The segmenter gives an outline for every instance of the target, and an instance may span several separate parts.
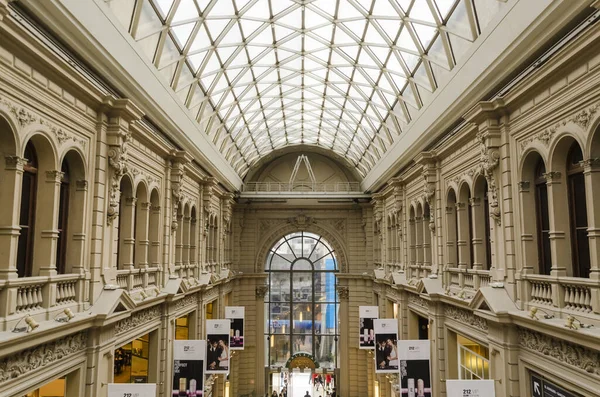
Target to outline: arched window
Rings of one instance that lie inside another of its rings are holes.
[[[69,166],[65,160],[61,168],[62,176],[59,193],[58,231],[58,237],[56,255],[56,269],[59,274],[65,274],[66,272],[67,253],[68,237],[67,233],[69,208],[70,184],[71,182],[70,177]]]
[[[567,159],[567,167],[569,198],[570,220],[572,249],[573,267],[573,275],[576,277],[588,277],[590,270],[590,255],[587,231],[588,224],[587,222],[586,191],[582,163],[583,159],[583,155],[579,145],[575,142],[571,147]]]
[[[551,251],[549,233],[549,224],[548,201],[547,181],[545,175],[546,171],[544,162],[540,158],[535,170],[535,192],[536,212],[538,251],[538,262],[540,274],[544,274],[549,275],[551,268]]]
[[[269,364],[282,366],[293,353],[307,353],[312,355],[322,368],[337,368],[337,362],[339,331],[337,325],[339,305],[335,288],[336,282],[337,263],[331,246],[320,236],[306,232],[298,232],[286,236],[276,243],[269,253],[265,269],[269,276],[269,292],[266,298],[266,322]]]
[[[28,277],[32,275],[34,239],[34,228],[36,201],[38,166],[36,151],[32,143],[30,142],[26,145],[24,156],[27,162],[24,166],[23,172],[21,196],[21,206],[19,216],[19,225],[21,229],[18,242],[17,265],[17,272],[19,277]]]
[[[446,225],[447,263],[449,268],[458,268],[458,246],[457,242],[458,236],[458,225],[456,207],[456,195],[453,189],[448,192],[446,207]]]

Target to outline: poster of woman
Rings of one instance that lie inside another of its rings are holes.
[[[244,317],[245,311],[244,307],[225,307],[225,318],[230,320],[230,338],[229,342],[230,350],[244,350]]]
[[[375,356],[376,360],[375,373],[397,373],[399,368],[398,349],[397,345],[398,343],[397,337],[398,327],[397,319],[374,319],[375,347]]]
[[[229,343],[230,327],[231,321],[227,319],[225,320],[206,320],[206,327],[207,331],[206,340],[206,374],[227,374],[229,371],[230,349]]]
[[[378,318],[379,311],[377,306],[359,306],[359,349],[375,349],[375,339],[373,323],[374,319]]]

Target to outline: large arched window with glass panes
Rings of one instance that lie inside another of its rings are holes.
[[[334,252],[329,243],[316,234],[305,232],[297,232],[284,237],[277,242],[269,252],[265,267],[268,277],[269,289],[265,304],[266,355],[270,366],[283,366],[290,357],[297,353],[307,353],[312,355],[322,368],[337,368],[338,356],[337,343],[339,339],[338,318],[339,305],[336,290],[336,281],[337,263]]]

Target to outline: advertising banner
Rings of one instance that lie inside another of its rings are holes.
[[[223,320],[206,320],[206,374],[227,374],[229,370],[230,350],[229,346],[230,334],[230,327],[231,321],[227,319]]]
[[[204,365],[206,350],[206,342],[202,340],[174,340],[174,364],[173,379],[172,396],[183,397],[194,397],[203,395]]]
[[[230,329],[229,333],[230,337],[230,350],[244,350],[244,323],[245,307],[225,307],[225,318],[230,320]]]
[[[403,340],[398,342],[398,351],[400,359],[400,380],[401,395],[411,397],[432,397],[430,365],[430,340]]]
[[[397,319],[374,319],[375,347],[376,364],[375,369],[375,373],[397,373],[399,368],[397,340],[398,324]]]
[[[446,380],[446,393],[447,397],[495,397],[495,384],[494,380]]]
[[[108,384],[108,397],[156,397],[156,384]]]
[[[379,317],[379,311],[377,306],[359,306],[359,349],[375,349],[375,341],[374,326],[373,321]]]

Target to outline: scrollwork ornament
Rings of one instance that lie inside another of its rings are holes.
[[[116,324],[115,329],[115,334],[117,335],[138,327],[141,325],[156,319],[160,318],[161,312],[159,306],[155,306],[135,313],[133,313],[131,317],[121,320]]]
[[[496,179],[494,176],[495,169],[499,166],[500,160],[500,152],[496,149],[491,149],[486,146],[484,134],[478,134],[478,138],[480,142],[480,169],[488,184],[489,204],[489,215],[499,227],[501,224],[501,213],[499,205],[498,190],[496,183]]]
[[[444,305],[444,315],[449,318],[456,320],[464,324],[470,325],[483,331],[488,331],[488,325],[486,320],[476,316],[470,312],[466,310],[462,309],[449,305]]]
[[[127,143],[128,139],[125,139],[121,146],[110,146],[107,154],[109,165],[112,169],[112,173],[110,181],[109,200],[109,204],[107,212],[107,222],[110,226],[113,221],[118,215],[118,211],[120,196],[120,183],[121,179],[128,170],[127,163],[128,158],[127,149]]]

